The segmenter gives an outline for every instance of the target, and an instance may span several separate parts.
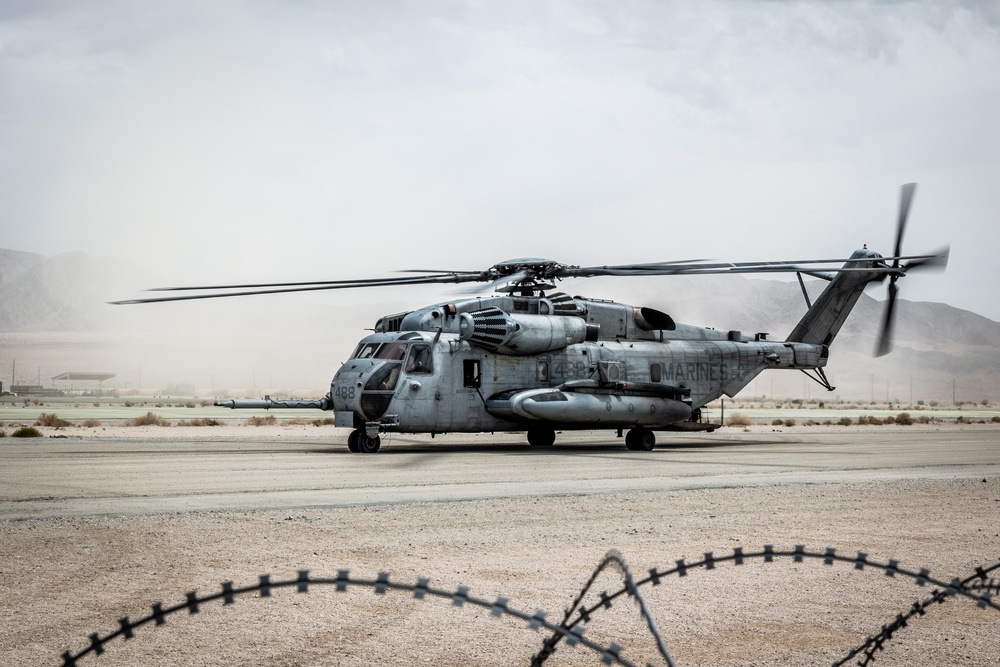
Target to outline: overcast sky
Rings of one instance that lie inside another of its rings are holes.
[[[30,2],[0,3],[0,247],[51,255],[72,251],[133,259],[175,284],[377,277],[406,268],[482,269],[509,257],[540,256],[580,265],[689,259],[768,260],[845,256],[864,243],[890,255],[901,184],[919,182],[904,249],[913,254],[952,244],[951,264],[946,274],[915,275],[900,283],[902,298],[942,301],[1000,320],[1000,121],[1000,6],[995,2],[502,2]],[[122,298],[135,297],[140,285],[125,287]]]

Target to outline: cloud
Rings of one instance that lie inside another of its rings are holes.
[[[919,280],[921,294],[1000,318],[1000,296],[984,293],[980,281],[997,241],[993,196],[998,170],[998,11],[993,3],[896,2],[522,3],[185,3],[8,4],[0,25],[0,165],[0,196],[5,203],[4,245],[46,254],[75,250],[132,257],[179,282],[320,279],[379,275],[420,264],[483,268],[508,257],[540,255],[580,265],[703,257],[773,259],[847,253],[864,242],[889,249],[900,183],[921,181],[906,247],[914,252],[953,242],[956,261],[943,279]]]

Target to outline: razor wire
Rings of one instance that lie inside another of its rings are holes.
[[[234,604],[236,596],[257,592],[261,598],[269,597],[274,589],[295,587],[297,593],[307,593],[310,586],[335,586],[337,592],[345,592],[351,585],[372,588],[377,595],[383,595],[389,590],[409,591],[415,599],[424,600],[429,596],[450,599],[453,606],[462,607],[467,604],[489,609],[492,617],[510,616],[527,622],[529,629],[539,631],[544,628],[561,636],[569,646],[579,645],[598,654],[605,665],[619,664],[625,667],[637,667],[634,663],[621,656],[622,646],[613,643],[606,647],[582,636],[587,628],[579,626],[567,629],[546,620],[547,613],[541,609],[530,615],[510,607],[508,598],[499,595],[495,601],[471,596],[469,587],[460,585],[454,592],[431,587],[429,578],[419,578],[416,584],[390,581],[388,572],[380,572],[376,579],[352,578],[349,570],[339,570],[336,578],[312,578],[307,570],[300,570],[294,579],[272,581],[269,574],[260,575],[258,584],[235,588],[232,581],[223,582],[220,591],[200,597],[193,591],[187,593],[184,602],[165,608],[162,603],[154,603],[149,614],[133,621],[126,617],[119,620],[119,628],[104,636],[94,633],[89,635],[90,645],[75,654],[67,651],[62,654],[63,667],[76,667],[78,660],[88,654],[101,655],[109,642],[121,636],[126,641],[134,638],[136,629],[153,622],[157,626],[165,625],[167,616],[187,610],[190,616],[199,613],[202,604],[221,599],[224,606]]]
[[[828,547],[823,552],[810,552],[802,545],[795,546],[793,550],[777,550],[771,545],[765,545],[760,552],[745,552],[742,547],[736,547],[731,554],[719,557],[708,551],[701,560],[687,562],[683,559],[676,560],[674,567],[664,570],[650,569],[647,577],[633,584],[627,584],[613,593],[601,592],[600,601],[589,607],[580,607],[575,618],[569,618],[597,574],[590,579],[564,620],[562,627],[571,628],[583,623],[589,623],[594,613],[609,608],[614,600],[644,585],[658,586],[663,578],[671,576],[686,577],[689,570],[699,569],[714,570],[717,564],[730,562],[738,566],[749,560],[760,558],[765,563],[773,562],[776,558],[789,557],[795,562],[802,562],[806,559],[821,559],[825,565],[841,562],[853,564],[855,570],[863,570],[866,566],[882,570],[887,577],[899,576],[912,578],[919,587],[929,583],[943,590],[933,592],[930,599],[914,605],[906,614],[899,614],[894,621],[883,626],[879,633],[866,639],[865,643],[849,652],[845,658],[832,664],[837,667],[860,653],[866,656],[858,664],[863,667],[874,660],[876,652],[883,649],[885,643],[915,615],[923,615],[931,604],[944,602],[946,598],[958,595],[974,600],[980,608],[990,607],[1000,612],[1000,606],[992,598],[1000,585],[991,578],[987,584],[986,575],[1000,568],[1000,561],[988,568],[977,567],[972,575],[963,580],[954,579],[947,583],[930,576],[929,570],[924,568],[916,572],[900,568],[898,559],[884,564],[868,560],[868,554],[860,551],[853,557],[836,554],[836,549]],[[562,636],[554,634],[546,640],[541,652],[533,658],[532,667],[540,666],[555,649]],[[975,587],[969,585],[977,581],[981,583]]]
[[[610,565],[616,565],[625,580],[625,589],[636,601],[649,630],[656,642],[658,651],[669,667],[674,667],[675,664],[637,586],[634,581],[633,575],[619,552],[613,550],[608,552],[596,568],[569,608],[566,609],[561,627],[570,628],[570,619],[603,570]],[[557,644],[562,635],[554,633],[544,643],[542,649],[531,658],[531,667],[540,667],[544,662],[555,650]],[[611,600],[607,597],[606,592],[601,594],[602,600],[601,607],[611,608]]]
[[[1000,561],[989,567],[977,567],[969,577],[948,582],[932,577],[926,567],[915,572],[900,567],[897,559],[884,563],[868,560],[868,554],[859,551],[854,557],[837,554],[834,548],[813,552],[798,544],[791,550],[781,550],[766,544],[761,551],[747,552],[737,546],[730,555],[719,556],[707,551],[701,560],[676,560],[673,567],[662,569],[651,568],[645,578],[636,581],[621,555],[615,551],[609,552],[595,569],[558,625],[545,619],[549,615],[541,609],[530,615],[512,608],[507,597],[499,596],[493,601],[472,596],[468,587],[460,585],[453,591],[431,587],[429,578],[419,578],[416,584],[391,581],[389,573],[382,571],[375,579],[351,578],[349,570],[338,570],[336,578],[313,578],[307,570],[300,570],[294,579],[272,581],[269,574],[260,575],[258,584],[235,588],[232,581],[223,582],[220,591],[200,597],[193,591],[186,594],[184,602],[165,608],[162,603],[154,603],[149,614],[133,621],[126,617],[120,619],[118,629],[104,636],[94,632],[89,635],[90,645],[76,653],[63,652],[63,667],[77,667],[77,661],[88,654],[101,655],[109,642],[121,636],[126,642],[134,637],[136,629],[149,624],[165,625],[167,616],[187,610],[190,615],[198,614],[201,604],[221,599],[224,606],[234,604],[236,596],[257,592],[261,598],[270,597],[273,589],[294,587],[297,593],[308,593],[310,586],[334,586],[337,592],[347,591],[348,586],[371,588],[378,596],[395,589],[410,592],[413,598],[422,601],[430,597],[449,599],[455,607],[474,606],[489,609],[492,617],[508,616],[527,622],[529,629],[538,632],[544,629],[550,633],[539,652],[530,658],[532,667],[540,667],[563,639],[570,648],[579,645],[599,655],[602,663],[635,667],[634,663],[621,655],[623,647],[615,642],[605,646],[582,636],[595,615],[603,609],[610,609],[617,598],[627,594],[635,600],[661,655],[669,667],[675,667],[672,658],[640,591],[641,586],[658,586],[668,576],[686,577],[692,569],[716,570],[716,565],[729,562],[738,566],[752,560],[768,564],[785,557],[798,564],[808,559],[821,560],[829,566],[837,562],[852,564],[855,570],[870,568],[883,571],[885,576],[910,578],[919,586],[937,586],[927,598],[914,604],[833,665],[837,667],[860,655],[859,667],[870,664],[890,640],[916,616],[923,616],[932,605],[940,604],[953,597],[963,597],[974,601],[979,608],[1000,611],[1000,605],[994,599],[1000,592],[1000,582],[986,576],[1000,568]],[[610,566],[617,568],[624,579],[624,587],[612,593],[600,592],[600,601],[586,607],[581,604],[600,574]]]

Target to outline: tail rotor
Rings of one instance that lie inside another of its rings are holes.
[[[906,275],[908,271],[919,268],[943,269],[947,266],[949,251],[948,246],[929,256],[900,264],[902,242],[905,231],[910,208],[916,188],[916,183],[902,185],[901,197],[891,272],[887,274],[889,278],[887,298],[876,346],[875,356],[883,356],[891,351],[893,334],[895,323],[895,307],[898,290],[896,283],[899,278]]]

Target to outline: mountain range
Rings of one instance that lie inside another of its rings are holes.
[[[71,253],[54,256],[0,249],[0,379],[10,384],[12,371],[17,373],[16,384],[49,384],[51,377],[67,371],[114,371],[118,388],[188,384],[214,396],[228,391],[264,392],[284,389],[323,395],[334,372],[380,315],[422,306],[405,287],[380,294],[367,302],[344,305],[334,296],[321,299],[290,295],[128,306],[108,305],[108,301],[132,297],[141,289],[170,282],[126,260]],[[866,293],[859,302],[834,343],[826,373],[837,389],[832,395],[800,373],[792,371],[765,371],[740,396],[773,396],[822,400],[883,401],[906,404],[918,401],[1000,401],[1000,323],[946,304],[898,300],[893,353],[877,359],[872,356],[883,304]],[[676,321],[747,333],[767,332],[772,340],[784,338],[807,308],[798,283],[733,275],[639,279],[596,278],[559,285],[562,291],[657,308],[670,313]],[[813,299],[826,284],[815,279],[806,284]],[[432,300],[445,301],[455,297],[443,288]]]

